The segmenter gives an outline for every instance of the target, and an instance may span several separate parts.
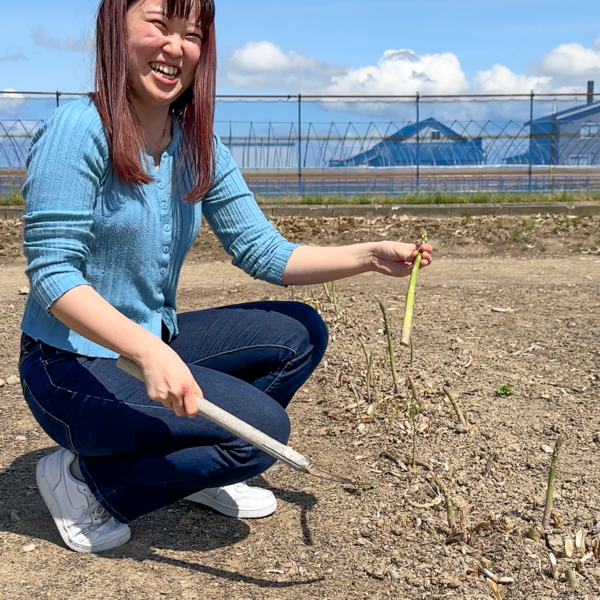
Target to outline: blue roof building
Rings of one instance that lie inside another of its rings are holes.
[[[331,159],[328,165],[332,167],[355,167],[359,166],[378,167],[411,166],[418,164],[425,166],[444,166],[475,165],[486,164],[486,154],[482,147],[482,139],[471,139],[461,135],[433,118],[429,118],[416,124],[409,125],[383,140],[368,150],[347,159]]]
[[[600,164],[600,102],[588,102],[588,104],[541,117],[525,124],[530,127],[531,140],[528,152],[504,159],[505,164],[562,165],[595,165]]]

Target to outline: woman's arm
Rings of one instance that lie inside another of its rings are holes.
[[[240,268],[254,278],[281,286],[281,279],[288,260],[293,251],[300,245],[291,243],[281,235],[266,217],[256,202],[230,152],[216,135],[215,148],[217,159],[215,183],[202,202],[203,215],[229,255],[233,257],[232,264]]]
[[[339,247],[325,247],[301,246],[295,249],[287,262],[282,281],[283,285],[314,285],[337,280],[369,271],[373,271],[392,276],[401,277],[409,275],[412,270],[414,261],[418,253],[417,245],[390,241],[363,243]],[[430,264],[432,248],[427,243],[421,246],[423,256],[421,265],[424,267]]]
[[[116,309],[89,285],[80,285],[68,291],[51,306],[50,312],[68,327],[84,337],[98,344],[130,359],[139,364],[143,361],[147,352],[160,340],[141,326],[126,317]]]
[[[71,289],[53,303],[50,310],[53,315],[74,331],[94,342],[134,361],[140,366],[144,374],[149,397],[153,400],[172,407],[179,416],[186,414],[193,419],[198,413],[196,395],[203,396],[202,390],[195,381],[189,369],[176,352],[154,335],[119,312],[89,285],[81,285]]]
[[[283,285],[311,285],[329,282],[363,273],[372,270],[372,252],[374,243],[362,243],[347,246],[333,247],[300,246],[294,250],[287,263],[282,280]]]

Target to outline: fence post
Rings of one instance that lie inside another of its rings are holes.
[[[416,98],[416,184],[417,188],[420,188],[420,146],[419,135],[420,113],[420,105],[419,103],[420,99],[420,95],[417,91]]]
[[[533,126],[534,104],[534,92],[532,89],[530,99],[530,134],[529,139],[530,143],[528,155],[529,155],[528,185],[529,193],[530,195],[532,192],[532,159],[533,161],[532,152],[533,148],[532,144],[533,138]]]
[[[301,197],[303,194],[302,167],[302,130],[301,132],[302,124],[302,96],[300,93],[298,96],[298,190]]]
[[[56,92],[56,107],[59,108],[60,104],[60,100],[61,92],[57,91]]]

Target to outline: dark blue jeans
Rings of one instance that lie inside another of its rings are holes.
[[[82,472],[91,490],[104,507],[119,521],[128,522],[145,514],[169,505],[201,489],[232,484],[258,475],[270,467],[274,459],[204,418],[177,417],[174,411],[148,399],[144,385],[118,369],[115,360],[84,357],[57,349],[23,334],[20,370],[25,399],[39,424],[56,443],[78,454]],[[207,399],[284,443],[289,439],[290,425],[285,408],[322,359],[328,340],[327,329],[317,312],[307,305],[291,302],[259,302],[179,314],[180,335],[169,344],[189,366]]]

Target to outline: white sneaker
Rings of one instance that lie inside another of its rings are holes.
[[[91,492],[86,484],[74,478],[69,467],[76,457],[70,450],[62,449],[41,459],[38,463],[36,473],[37,483],[42,496],[52,515],[66,545],[73,550],[84,553],[94,553],[113,549],[129,541],[131,534],[129,526],[115,520],[102,506]]]
[[[243,482],[219,488],[208,488],[198,492],[185,499],[206,505],[225,515],[245,519],[266,517],[274,513],[277,507],[277,500],[271,491],[255,487],[249,487],[246,483]]]

